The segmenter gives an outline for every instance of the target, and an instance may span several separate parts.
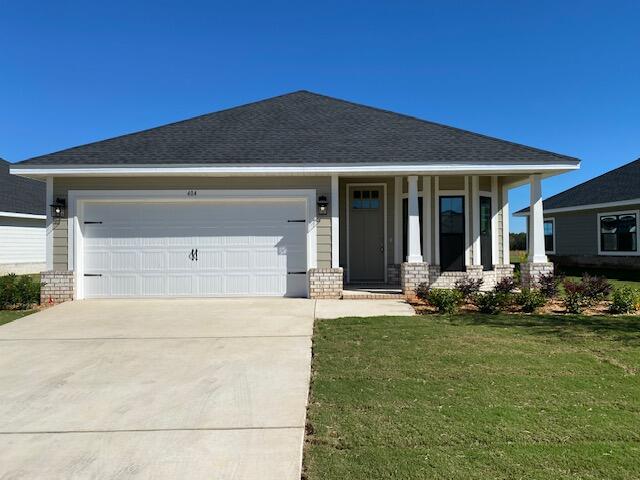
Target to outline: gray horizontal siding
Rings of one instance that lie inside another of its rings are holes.
[[[598,214],[602,213],[622,211],[636,210],[640,209],[640,204],[622,207],[612,207],[604,209],[575,211],[571,212],[551,213],[545,214],[545,218],[554,218],[556,231],[556,255],[564,256],[589,255],[598,255],[598,237],[599,233]]]

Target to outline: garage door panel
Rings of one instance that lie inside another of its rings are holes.
[[[110,276],[110,296],[124,297],[131,296],[137,296],[137,292],[139,292],[139,277],[138,275],[115,273]]]
[[[103,223],[84,224],[84,273],[102,274],[102,277],[86,277],[84,294],[88,297],[119,296],[209,296],[232,295],[277,295],[306,296],[306,275],[292,275],[288,272],[306,272],[306,222],[297,222],[307,215],[304,201],[288,201],[263,200],[186,203],[98,203],[85,205],[84,220]],[[189,254],[196,248],[198,252],[197,260]]]
[[[193,287],[197,286],[194,281],[194,276],[191,274],[175,275],[177,274],[168,274],[166,278],[167,291],[167,295],[172,296],[197,296],[197,290]]]
[[[167,252],[160,250],[149,250],[145,249],[140,253],[141,259],[141,268],[142,272],[159,271],[165,271],[167,268]]]
[[[164,296],[166,293],[166,279],[164,275],[141,275],[141,292],[143,296]]]

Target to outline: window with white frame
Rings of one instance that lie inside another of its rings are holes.
[[[598,215],[599,223],[599,232],[600,252],[604,254],[627,253],[637,253],[637,236],[638,212],[631,212],[621,212],[603,213]]]
[[[548,219],[545,219],[543,229],[544,229],[544,233],[545,253],[555,253],[555,220],[552,218]]]

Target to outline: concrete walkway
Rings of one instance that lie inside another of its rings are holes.
[[[315,316],[319,319],[332,319],[346,317],[394,316],[407,316],[416,315],[413,307],[403,300],[318,300],[316,306],[316,311]]]
[[[310,369],[311,341],[315,301],[299,299],[230,299],[168,300],[132,300],[80,301],[61,305],[0,327],[0,479],[134,478],[138,479],[299,480]]]

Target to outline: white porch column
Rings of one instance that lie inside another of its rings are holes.
[[[419,220],[418,190],[417,185],[418,177],[413,175],[408,177],[408,212],[407,245],[408,253],[406,261],[410,263],[415,263],[422,262],[423,260],[420,243],[420,236],[421,236]]]
[[[545,251],[544,240],[543,209],[541,185],[541,174],[535,174],[529,176],[530,182],[530,214],[529,251],[529,263],[546,263],[548,260]]]
[[[423,218],[423,227],[422,231],[423,239],[423,255],[424,261],[430,264],[432,263],[432,214],[431,216],[432,206],[431,177],[429,176],[424,176],[422,180],[423,184],[422,192]]]
[[[394,264],[400,264],[403,262],[402,255],[403,242],[402,231],[402,201],[403,177],[395,177],[394,190]]]
[[[494,175],[491,178],[491,229],[492,251],[492,265],[495,265],[499,263],[498,238],[498,197],[499,193],[498,184],[498,177]]]
[[[46,252],[46,267],[47,271],[53,270],[53,233],[54,225],[50,206],[53,202],[53,177],[47,177],[46,180]]]
[[[435,175],[434,182],[434,195],[435,207],[434,230],[434,260],[433,265],[440,265],[440,197],[439,199],[440,189],[439,187],[440,183],[440,177]]]
[[[340,256],[339,247],[340,243],[339,236],[339,175],[332,175],[331,180],[331,264],[332,268],[339,268],[340,264]]]
[[[502,246],[502,264],[510,264],[510,245],[509,224],[510,220],[509,201],[509,189],[507,185],[503,185],[502,190],[501,201],[503,245]]]
[[[479,196],[479,177],[475,174],[471,179],[471,203],[472,207],[471,211],[472,227],[472,265],[481,265],[480,238],[480,219]]]

